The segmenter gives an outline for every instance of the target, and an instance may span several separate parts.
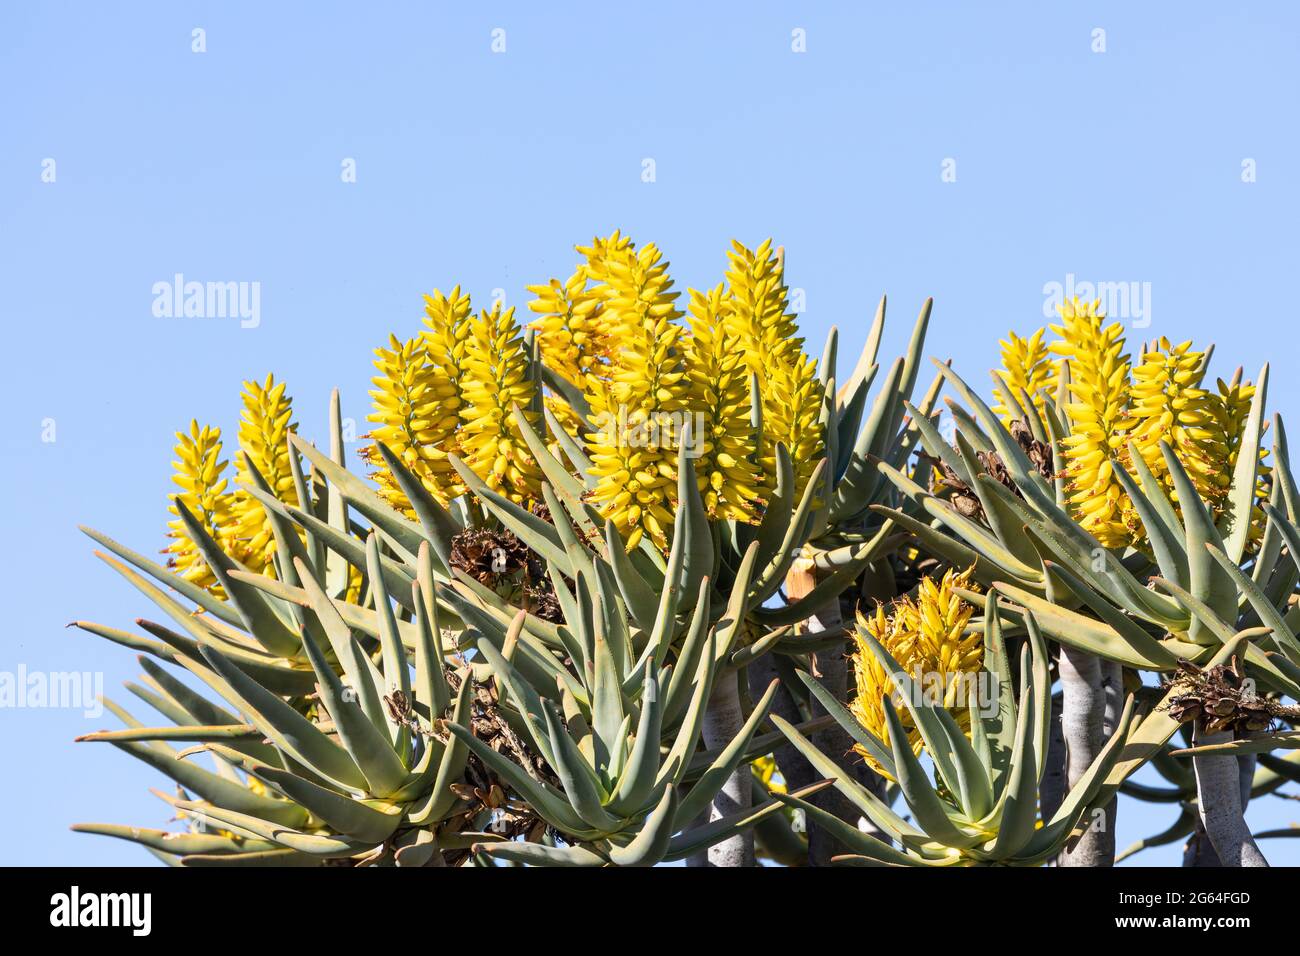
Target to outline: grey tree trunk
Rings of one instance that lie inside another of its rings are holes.
[[[1116,662],[1100,659],[1101,685],[1104,699],[1103,730],[1103,745],[1109,741],[1118,728],[1123,711],[1125,697],[1122,665]],[[1108,862],[1102,865],[1113,866],[1116,849],[1115,841],[1117,830],[1118,795],[1102,809],[1103,813],[1099,825],[1104,827],[1108,836],[1107,851]]]
[[[691,854],[685,861],[688,868],[709,867],[708,849],[704,849]],[[709,823],[711,811],[711,806],[699,814],[689,825],[692,829]],[[679,800],[688,789],[683,787],[678,790]]]
[[[1062,645],[1058,666],[1062,693],[1062,730],[1066,751],[1066,778],[1069,788],[1076,786],[1101,750],[1105,743],[1106,689],[1103,682],[1103,664],[1097,657]],[[1087,830],[1058,856],[1058,865],[1072,867],[1100,867],[1113,865],[1115,850],[1113,806],[1084,821]]]
[[[1231,867],[1266,867],[1268,863],[1257,846],[1244,819],[1244,810],[1249,798],[1249,782],[1244,780],[1246,774],[1240,758],[1217,755],[1194,755],[1193,765],[1197,783],[1199,820],[1220,865]],[[1230,742],[1233,738],[1231,731],[1205,732],[1198,723],[1193,730],[1193,745],[1200,746]],[[1206,848],[1198,846],[1198,854],[1204,854]]]
[[[1107,741],[1117,728],[1122,713],[1124,701],[1123,684],[1123,665],[1112,661],[1099,659],[1101,685],[1104,698],[1103,731],[1104,736]]]
[[[1198,816],[1195,829],[1185,845],[1182,864],[1184,868],[1218,867],[1222,865],[1218,858]]]
[[[764,692],[773,679],[782,678],[774,696],[770,712],[796,725],[806,719],[787,686],[786,678],[776,665],[774,655],[769,652],[747,666],[751,696],[757,696]],[[791,743],[785,741],[774,748],[773,756],[785,784],[790,791],[800,789],[814,782],[817,776],[811,765]]]
[[[1184,846],[1183,867],[1218,867],[1223,866],[1211,843],[1199,813],[1196,818],[1194,831]],[[1243,811],[1249,803],[1256,765],[1256,755],[1237,756],[1239,774],[1241,785],[1241,798]]]
[[[738,691],[737,671],[732,668],[725,668],[718,673],[704,717],[702,734],[706,748],[714,751],[730,744],[745,722]],[[752,773],[748,762],[741,764],[730,776],[713,801],[709,814],[709,820],[716,820],[752,806]],[[708,865],[718,867],[742,867],[755,865],[753,830],[748,828],[744,832],[713,845],[707,852]]]
[[[851,738],[836,724],[812,734],[811,741],[850,777],[855,775],[849,762],[852,758]],[[833,649],[817,656],[821,683],[842,702],[847,701],[847,664],[843,650]],[[810,863],[815,866],[828,866],[832,857],[847,850],[838,840],[834,839],[822,828],[810,825],[808,831]],[[861,812],[836,789],[828,788],[815,797],[813,802],[839,817],[856,825]],[[814,717],[824,715],[824,710],[814,699],[812,707]]]

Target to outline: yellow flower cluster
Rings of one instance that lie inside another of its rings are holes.
[[[685,366],[679,341],[684,330],[676,321],[681,315],[674,305],[677,298],[659,249],[651,242],[638,251],[629,244],[605,243],[603,256],[596,260],[597,245],[587,252],[592,274],[605,276],[597,290],[603,296],[608,333],[618,350],[606,380],[592,382],[586,397],[596,426],[587,443],[597,484],[592,496],[604,517],[614,522],[625,535],[630,549],[645,535],[661,550],[667,549],[675,502],[677,444],[688,391]]]
[[[690,290],[690,335],[686,348],[692,427],[699,427],[700,457],[695,462],[696,473],[707,512],[713,518],[751,523],[756,517],[756,503],[761,497],[762,476],[755,460],[754,430],[752,424],[749,374],[740,340],[726,327],[730,306],[721,283],[708,293]]]
[[[284,386],[269,375],[263,383],[245,381],[242,397],[243,407],[238,436],[240,453],[235,470],[240,487],[230,491],[223,473],[228,463],[221,459],[221,429],[192,422],[189,435],[178,431],[173,479],[183,490],[176,498],[190,510],[228,555],[255,572],[274,576],[275,540],[265,507],[245,489],[253,484],[249,465],[255,468],[279,499],[293,506],[299,502],[289,460],[288,433],[297,429],[292,420],[292,407]],[[178,517],[167,525],[173,542],[166,550],[168,565],[187,580],[220,594],[216,580]],[[174,516],[180,514],[175,504],[169,509]]]
[[[448,296],[436,291],[426,298],[425,328],[419,337],[404,343],[391,336],[389,349],[377,348],[375,365],[380,374],[372,379],[374,410],[367,418],[378,425],[368,435],[398,456],[431,496],[445,504],[466,491],[448,456],[456,454],[493,489],[522,504],[540,497],[540,472],[523,439],[511,406],[516,402],[527,415],[536,391],[529,364],[528,347],[511,309],[494,308],[473,317],[469,297],[456,286]],[[375,468],[373,476],[388,502],[409,514],[411,507],[373,444],[362,449],[361,456]]]
[[[448,409],[445,397],[438,394],[438,376],[431,374],[427,343],[422,336],[403,342],[390,335],[390,348],[376,348],[375,366],[380,374],[371,381],[375,386],[371,393],[375,409],[367,419],[378,424],[369,435],[390,449],[416,477],[430,494],[445,503],[447,490],[456,485],[456,476],[447,456],[446,442],[454,433],[458,418],[455,407]],[[378,467],[374,474],[381,496],[400,509],[411,515],[409,503],[389,470],[384,466],[376,445],[367,445],[360,452],[363,459]]]
[[[1044,340],[1046,329],[1039,329],[1026,339],[1010,331],[1007,339],[1000,341],[1003,368],[995,372],[1003,384],[995,389],[996,403],[994,409],[1006,424],[1021,417],[1022,393],[1027,393],[1041,414],[1045,405],[1045,394],[1054,391],[1056,386],[1056,364],[1049,359],[1049,350]]]
[[[801,493],[825,446],[819,419],[823,394],[817,379],[815,359],[803,353],[803,340],[798,337],[793,314],[788,311],[788,290],[784,282],[783,254],[767,240],[753,252],[733,240],[726,277],[730,290],[731,307],[726,318],[728,329],[736,336],[750,372],[757,376],[762,408],[762,441],[758,456],[766,490],[774,487],[776,475],[775,458],[777,443],[784,443],[790,455],[796,476],[796,496]]]
[[[1061,440],[1070,479],[1069,502],[1081,525],[1106,546],[1121,546],[1129,540],[1130,530],[1125,521],[1126,504],[1123,489],[1114,473],[1114,461],[1124,459],[1130,422],[1127,405],[1130,366],[1120,322],[1103,327],[1103,316],[1096,311],[1100,301],[1087,304],[1076,301],[1064,303],[1060,310],[1062,323],[1051,328],[1062,338],[1051,350],[1069,362],[1071,400],[1065,407],[1071,423],[1070,434]]]
[[[1213,405],[1219,428],[1226,439],[1227,472],[1231,473],[1236,466],[1248,417],[1257,388],[1249,382],[1243,382],[1240,367],[1229,383],[1220,379],[1216,380],[1218,399]],[[1252,505],[1250,543],[1255,545],[1262,536],[1267,519],[1260,505],[1262,501],[1267,501],[1271,490],[1271,468],[1266,464],[1267,450],[1261,447],[1259,451],[1259,460],[1256,495]],[[1227,511],[1231,504],[1225,500],[1223,506]]]
[[[1167,493],[1173,495],[1172,482],[1159,445],[1162,440],[1168,443],[1188,472],[1201,496],[1217,509],[1229,490],[1231,475],[1229,435],[1222,427],[1224,409],[1218,396],[1202,387],[1206,354],[1192,350],[1190,341],[1173,346],[1162,336],[1134,368],[1130,400],[1133,441]]]
[[[435,436],[430,446],[419,446],[421,453],[428,455],[435,484],[425,486],[435,497],[444,502],[464,493],[464,487],[446,455],[458,452],[457,431],[465,405],[464,394],[470,333],[471,298],[456,285],[447,296],[435,289],[431,296],[425,295],[425,328],[421,334],[428,361],[428,388],[436,405]]]
[[[537,418],[529,413],[536,390],[529,366],[529,353],[520,328],[515,321],[513,308],[503,310],[499,304],[470,321],[461,388],[464,403],[459,441],[466,464],[493,489],[520,503],[526,503],[541,498],[541,473],[524,440],[513,409],[516,405],[533,426]]]
[[[932,577],[923,578],[914,597],[905,597],[887,608],[879,603],[871,616],[857,615],[856,648],[851,657],[856,679],[856,695],[850,705],[850,711],[863,727],[889,747],[889,736],[882,700],[897,691],[896,684],[872,652],[863,635],[870,634],[892,655],[903,670],[917,683],[920,692],[939,698],[964,730],[969,732],[969,703],[979,704],[976,678],[983,664],[983,636],[979,630],[965,631],[974,608],[956,593],[956,588],[975,589],[970,580],[973,568],[960,573],[949,569],[937,583]],[[919,755],[924,743],[907,709],[896,701],[896,707],[914,753]],[[860,744],[854,747],[875,771],[888,777],[883,768]]]
[[[511,411],[516,403],[538,430],[538,370],[531,367],[533,345],[543,364],[584,397],[581,403],[559,387],[540,397],[563,430],[586,446],[596,485],[588,497],[603,517],[614,522],[631,550],[644,539],[667,551],[677,503],[677,459],[686,435],[707,512],[713,519],[755,523],[776,476],[776,442],[788,447],[801,491],[825,447],[819,417],[824,395],[814,360],[805,354],[789,306],[780,253],[768,240],[752,251],[734,242],[724,283],[707,292],[692,290],[685,324],[662,252],[652,243],[639,247],[617,230],[576,249],[582,258],[570,278],[530,286],[534,341],[526,338],[509,310],[495,309],[472,317],[468,297],[458,289],[426,298],[426,328],[419,338],[377,349],[372,438],[387,445],[438,501],[446,503],[466,492],[449,461],[456,454],[488,484],[521,504],[531,504],[540,494],[541,476]],[[410,515],[409,504],[373,445],[362,450],[383,497]],[[753,386],[757,387],[762,429],[753,420]]]
[[[788,304],[779,256],[766,241],[754,252],[734,242],[726,282],[706,292],[691,289],[688,324],[684,328],[666,265],[654,243],[640,248],[618,231],[577,249],[584,259],[568,282],[529,287],[538,297],[529,308],[543,316],[534,323],[544,361],[583,392],[592,417],[587,421],[553,395],[548,400],[562,425],[574,435],[584,432],[598,484],[591,497],[603,516],[615,522],[631,548],[645,538],[666,550],[676,503],[676,457],[688,427],[698,483],[709,515],[717,520],[757,521],[765,492],[775,484],[775,445],[780,440],[789,448],[801,489],[824,447],[818,420],[822,398],[814,360],[805,356]],[[758,386],[763,418],[761,434],[752,421],[751,374]]]
[[[1226,496],[1254,390],[1249,383],[1218,384],[1217,392],[1204,387],[1208,354],[1193,349],[1190,341],[1175,345],[1162,337],[1147,345],[1136,364],[1131,362],[1120,322],[1106,323],[1099,300],[1087,304],[1076,299],[1059,305],[1060,323],[1050,326],[1059,338],[1047,345],[1044,328],[1023,339],[1012,332],[1002,344],[1003,369],[998,370],[997,410],[1007,422],[1021,416],[1022,389],[1029,394],[1041,415],[1062,374],[1068,377],[1068,397],[1063,409],[1068,430],[1059,447],[1068,481],[1068,502],[1078,522],[1107,548],[1141,544],[1141,524],[1114,471],[1117,462],[1132,473],[1131,442],[1168,496],[1177,500],[1160,446],[1161,441],[1168,443],[1217,518],[1228,507]],[[1267,491],[1266,469],[1261,469],[1261,490]]]
[[[291,400],[286,396],[284,383],[276,383],[269,373],[264,383],[245,382],[242,396],[243,408],[239,430],[240,456],[237,463],[237,482],[246,486],[252,484],[248,463],[253,465],[279,500],[294,507],[298,504],[296,490],[289,459],[288,433],[297,429],[292,420]],[[230,535],[238,541],[240,559],[252,570],[266,574],[274,574],[273,561],[276,545],[270,520],[263,504],[241,487],[235,491],[233,510],[236,523]]]
[[[639,247],[617,231],[578,248],[582,260],[568,280],[534,285],[532,338],[517,324],[513,310],[495,306],[476,315],[460,286],[425,297],[424,329],[406,341],[395,336],[375,350],[370,443],[360,450],[384,499],[410,517],[414,511],[377,449],[382,442],[434,498],[445,505],[467,491],[451,460],[456,455],[491,488],[528,507],[541,497],[542,474],[515,419],[517,406],[531,427],[541,430],[539,410],[544,401],[564,430],[587,445],[595,485],[589,498],[603,517],[614,522],[631,550],[644,539],[666,552],[677,507],[677,460],[685,438],[707,514],[714,520],[756,523],[776,479],[775,448],[779,441],[788,447],[800,492],[825,448],[819,417],[825,394],[791,313],[781,254],[768,239],[753,250],[733,241],[724,282],[705,292],[690,290],[689,316],[680,311],[667,264],[654,243]],[[254,467],[283,502],[299,505],[287,439],[295,427],[285,386],[272,377],[245,383],[236,468],[240,488],[228,491],[220,455],[220,431],[195,425],[177,447],[176,477],[186,502],[232,557],[257,572],[273,575],[276,541],[265,507],[246,490]],[[169,560],[186,577],[210,588],[217,584],[178,521],[172,521]],[[588,407],[581,410],[557,392],[539,396],[540,370],[533,366],[533,350],[552,371],[576,388]]]
[[[189,510],[210,535],[219,539],[223,534],[222,529],[233,526],[232,500],[234,496],[226,491],[229,481],[222,476],[229,462],[220,459],[222,448],[220,428],[200,425],[192,420],[189,433],[177,432],[173,480],[182,490],[175,498]],[[175,539],[165,550],[168,565],[185,579],[201,587],[219,590],[216,580],[182,523],[177,506],[173,504],[169,511],[178,517],[168,523],[168,537]]]
[[[531,325],[537,330],[539,349],[546,365],[580,390],[587,391],[590,375],[600,378],[609,359],[611,343],[605,323],[604,304],[598,290],[587,286],[587,272],[580,266],[564,284],[553,278],[547,284],[527,286],[528,291],[538,297],[529,304],[529,310],[542,316]]]
[[[457,442],[463,398],[464,367],[469,333],[470,299],[456,286],[447,296],[435,289],[433,295],[425,295],[425,329],[416,337],[403,343],[390,334],[390,349],[376,348],[374,364],[380,375],[372,379],[373,409],[367,420],[378,425],[367,435],[377,443],[362,448],[359,455],[376,469],[372,473],[382,496],[397,509],[412,515],[409,502],[380,456],[377,445],[381,441],[411,471],[430,495],[443,504],[465,491],[448,457],[460,450]]]

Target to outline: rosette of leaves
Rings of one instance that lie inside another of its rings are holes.
[[[706,596],[701,597],[677,661],[660,669],[651,653],[632,664],[615,649],[621,635],[607,631],[608,620],[599,609],[616,596],[589,590],[580,576],[577,586],[577,614],[571,621],[578,659],[553,682],[538,671],[524,641],[522,611],[503,632],[495,622],[483,621],[483,630],[471,629],[471,637],[507,703],[502,708],[543,762],[540,773],[504,757],[462,725],[452,725],[451,731],[550,826],[543,839],[488,843],[475,848],[491,859],[546,866],[646,866],[685,858],[781,812],[783,804],[774,798],[695,825],[736,770],[771,747],[776,734],[756,735],[776,688],[774,683],[757,703],[737,736],[721,751],[700,750],[700,733],[715,677],[727,664],[739,619],[730,615],[710,624]],[[821,788],[821,783],[798,792],[804,797]]]
[[[1139,522],[1140,547],[1106,548],[1066,510],[1066,475],[1039,467],[1031,456],[1036,449],[1052,449],[1065,428],[1056,402],[1044,400],[1042,414],[1026,397],[1023,424],[1014,435],[954,371],[941,371],[971,411],[953,402],[950,407],[957,426],[954,445],[945,442],[928,419],[917,418],[925,453],[949,478],[937,489],[925,486],[926,463],[911,474],[884,464],[881,471],[907,498],[902,508],[876,507],[919,539],[922,548],[958,566],[974,565],[976,580],[1003,595],[1002,610],[1020,619],[1031,612],[1048,638],[1141,671],[1173,671],[1182,659],[1203,666],[1239,633],[1267,627],[1273,633],[1249,645],[1246,663],[1267,688],[1294,696],[1300,692],[1300,642],[1291,597],[1300,578],[1297,496],[1281,420],[1275,419],[1273,433],[1273,478],[1269,500],[1261,504],[1267,521],[1258,548],[1248,555],[1249,523],[1221,517],[1217,524],[1180,459],[1166,443],[1161,448],[1173,495],[1168,495],[1137,450],[1129,457],[1134,476],[1118,460],[1109,463]],[[1223,514],[1249,514],[1256,495],[1265,374],[1255,396],[1228,493],[1230,505]],[[975,509],[954,500],[958,495],[976,500]]]
[[[395,480],[408,491],[416,521],[407,518],[343,465],[338,395],[334,396],[330,455],[292,434],[287,447],[298,505],[276,497],[252,464],[246,493],[263,505],[276,542],[274,578],[245,568],[180,504],[180,519],[221,590],[207,590],[95,531],[86,531],[112,553],[99,555],[163,610],[170,625],[140,620],[147,637],[84,621],[77,626],[189,671],[222,700],[214,704],[149,661],[149,687],[132,689],[173,721],[174,727],[145,727],[121,710],[127,729],[89,736],[122,747],[174,779],[185,792],[168,800],[185,818],[205,820],[205,833],[175,834],[93,824],[80,829],[133,839],[187,865],[246,863],[448,863],[471,859],[464,850],[514,835],[526,840],[500,852],[530,854],[546,840],[614,864],[646,863],[698,850],[782,809],[775,801],[682,834],[740,765],[770,749],[776,734],[753,736],[767,706],[757,706],[736,738],[716,752],[700,750],[700,724],[714,679],[752,656],[743,612],[761,580],[756,541],[720,593],[710,575],[717,565],[689,458],[680,461],[682,501],[673,549],[653,590],[621,546],[588,548],[578,536],[591,517],[580,497],[542,487],[552,520],[494,493],[456,461],[478,498],[452,510],[441,506],[382,444]],[[453,545],[480,506],[512,528],[546,566],[564,617],[561,625],[518,607],[452,562]],[[178,757],[166,741],[188,741],[217,758],[215,774]],[[784,634],[764,635],[767,647]]]
[[[328,456],[292,433],[284,447],[295,494],[274,493],[251,461],[244,492],[263,506],[275,541],[273,578],[245,567],[179,502],[178,513],[201,558],[221,587],[207,590],[96,531],[83,529],[109,552],[98,554],[170,617],[168,624],[138,620],[146,636],[88,622],[76,626],[146,654],[147,686],[130,688],[176,725],[146,728],[118,708],[128,728],[87,738],[114,743],[172,778],[185,793],[169,800],[188,819],[202,819],[219,833],[178,834],[98,824],[80,829],[133,839],[185,865],[249,863],[394,862],[410,866],[469,860],[468,847],[537,820],[502,807],[502,788],[448,729],[452,721],[482,730],[508,727],[498,712],[487,712],[469,662],[456,653],[463,626],[448,600],[447,542],[463,525],[441,508],[432,525],[409,521],[343,465],[341,417],[336,392],[331,403],[331,447]],[[183,759],[166,742],[190,741],[216,758],[215,774]],[[185,669],[221,699],[215,704],[177,679],[153,659]]]
[[[154,625],[147,628],[174,649],[174,659],[221,697],[224,706],[210,702],[146,657],[147,687],[129,689],[176,722],[174,727],[145,727],[115,707],[129,728],[81,738],[114,743],[170,777],[193,797],[161,797],[186,816],[204,821],[204,833],[177,835],[131,828],[82,825],[77,829],[133,839],[189,865],[256,864],[296,865],[387,860],[405,866],[428,864],[438,854],[460,850],[485,835],[460,832],[488,822],[492,808],[461,802],[456,786],[465,787],[468,750],[447,732],[448,721],[469,722],[472,699],[469,672],[446,667],[428,613],[420,614],[415,681],[411,683],[406,652],[392,623],[384,625],[383,668],[377,667],[301,559],[295,568],[311,599],[311,623],[301,631],[305,656],[316,682],[313,696],[288,700],[271,691],[210,642],[191,643]],[[213,754],[222,772],[212,773],[180,758],[164,741],[194,741]]]
[[[968,698],[971,731],[968,738],[942,700],[934,701],[863,626],[859,636],[891,677],[898,692],[882,698],[888,730],[888,743],[867,730],[813,678],[803,671],[799,676],[848,734],[894,778],[909,813],[907,819],[844,773],[799,731],[777,717],[777,725],[819,771],[836,778],[834,783],[881,835],[868,834],[794,795],[777,795],[835,834],[851,851],[832,861],[844,865],[960,866],[973,865],[1037,865],[1055,855],[1089,820],[1089,811],[1108,799],[1107,785],[1135,726],[1135,700],[1128,699],[1115,734],[1051,818],[1039,821],[1039,785],[1045,769],[1050,719],[1050,668],[1045,641],[1032,615],[1027,617],[1027,639],[1021,644],[1018,665],[1013,671],[995,599],[990,595],[985,603],[983,680],[975,686],[993,689],[991,699]],[[919,732],[934,769],[931,777],[911,747],[895,700],[900,701]]]
[[[547,480],[541,485],[551,522],[479,484],[470,470],[461,468],[462,477],[490,514],[546,561],[561,620],[554,624],[506,603],[498,593],[456,567],[447,596],[455,612],[468,628],[464,643],[475,648],[511,701],[505,708],[532,749],[544,755],[554,780],[539,780],[495,758],[460,730],[452,728],[550,824],[560,845],[507,843],[483,848],[488,856],[540,864],[641,865],[690,855],[772,816],[782,805],[769,799],[684,832],[683,827],[709,808],[720,789],[752,759],[770,750],[777,734],[754,736],[776,689],[770,686],[725,747],[699,752],[701,731],[716,683],[783,641],[797,642],[787,628],[757,628],[746,614],[769,597],[781,581],[783,562],[759,539],[751,540],[733,570],[709,525],[689,454],[680,450],[677,463],[679,501],[670,551],[660,566],[651,547],[626,551],[611,522],[602,537],[577,484],[534,434],[526,430]],[[806,490],[790,523],[804,522],[813,492]]]

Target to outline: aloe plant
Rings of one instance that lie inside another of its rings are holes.
[[[176,724],[146,728],[118,709],[129,728],[86,737],[113,743],[171,775],[188,792],[172,805],[223,830],[223,836],[176,840],[122,827],[82,826],[86,830],[134,839],[187,864],[323,860],[443,862],[468,854],[532,862],[650,864],[707,848],[782,808],[776,800],[739,808],[697,830],[683,831],[743,765],[771,746],[773,734],[753,740],[775,686],[724,744],[711,752],[698,746],[713,685],[755,654],[745,612],[771,586],[759,572],[760,541],[750,542],[722,601],[709,575],[718,564],[688,457],[679,461],[683,501],[674,546],[653,586],[613,538],[590,545],[579,540],[574,526],[591,519],[577,495],[562,499],[544,483],[541,490],[561,520],[551,525],[490,490],[456,461],[484,506],[546,559],[566,624],[558,625],[522,610],[452,564],[460,520],[425,493],[401,461],[380,445],[400,486],[410,489],[417,522],[408,520],[336,460],[294,436],[291,460],[304,508],[275,497],[252,465],[251,495],[264,506],[275,533],[275,577],[243,568],[181,503],[186,532],[224,596],[187,581],[96,531],[87,532],[113,554],[100,556],[165,611],[180,631],[142,620],[152,639],[81,621],[82,628],[188,670],[218,695],[229,709],[198,696],[146,657],[153,689],[131,688]],[[220,774],[202,770],[171,752],[166,740],[189,740],[216,757]],[[505,758],[474,724],[483,721],[524,746]],[[535,839],[507,842],[495,831],[520,829]],[[361,598],[350,601],[351,571],[361,577]],[[349,520],[350,508],[369,519],[369,532]],[[762,640],[769,647],[789,636],[779,629]]]
[[[1274,750],[1300,745],[1273,722],[1296,717],[1281,700],[1300,697],[1297,499],[1280,418],[1264,463],[1266,376],[1203,388],[1209,354],[1158,340],[1130,364],[1118,329],[1078,302],[1063,310],[1060,343],[1011,335],[991,408],[946,362],[913,405],[932,308],[923,304],[906,352],[879,375],[886,302],[882,299],[855,367],[839,382],[835,328],[818,359],[806,354],[788,302],[782,249],[733,243],[724,280],[679,308],[661,251],[617,233],[587,245],[572,277],[536,286],[529,329],[498,305],[475,316],[460,288],[426,297],[425,329],[376,351],[373,429],[361,453],[368,475],[346,467],[339,395],[331,397],[328,451],[300,436],[282,382],[246,383],[234,488],[224,480],[220,430],[196,423],[180,436],[166,567],[91,529],[105,560],[165,613],[131,632],[83,621],[78,627],[140,652],[145,678],[127,687],[168,721],[149,727],[112,702],[125,727],[84,736],[126,750],[178,784],[161,798],[188,824],[183,834],[96,823],[78,829],[139,842],[170,864],[647,866],[680,860],[716,866],[753,866],[757,848],[782,863],[921,865],[1110,865],[1118,795],[1177,806],[1173,824],[1130,851],[1191,835],[1203,861],[1262,863],[1243,816],[1245,802],[1300,777]],[[931,701],[907,662],[943,676],[977,677],[994,690],[988,701]],[[956,430],[950,443],[939,434],[936,403],[946,386]],[[1131,778],[1150,762],[1170,786],[1152,787]],[[1141,687],[1143,672],[1166,680],[1161,692]]]
[[[1055,855],[1072,839],[1116,764],[1134,721],[1134,701],[1130,698],[1114,735],[1052,817],[1039,823],[1039,785],[1045,767],[1051,708],[1049,664],[1045,642],[1031,614],[1026,620],[1028,639],[1022,644],[1018,667],[1013,673],[995,596],[988,596],[983,624],[985,674],[994,695],[988,700],[969,699],[970,734],[963,732],[948,708],[929,700],[920,686],[860,621],[859,635],[891,677],[897,692],[882,699],[888,731],[884,741],[833,702],[832,696],[805,671],[798,676],[825,702],[845,731],[896,781],[909,813],[905,818],[868,790],[841,776],[835,784],[876,826],[887,840],[845,826],[795,796],[779,796],[835,830],[852,851],[833,860],[845,865],[1036,865]],[[895,699],[903,706],[933,762],[933,779],[913,752]],[[811,761],[829,771],[831,762],[799,731],[777,719],[782,730]]]
[[[1172,672],[1182,660],[1204,664],[1237,634],[1262,625],[1273,632],[1265,641],[1249,645],[1248,668],[1268,692],[1296,694],[1296,641],[1284,618],[1296,582],[1294,489],[1281,419],[1275,419],[1268,501],[1260,501],[1259,467],[1267,373],[1265,368],[1242,423],[1230,483],[1216,504],[1205,499],[1178,453],[1167,441],[1154,440],[1164,481],[1152,471],[1152,451],[1129,444],[1126,463],[1112,460],[1110,470],[1133,516],[1133,544],[1108,547],[1079,522],[1070,503],[1067,472],[1050,468],[1050,452],[1071,429],[1063,399],[1022,392],[1014,406],[1021,417],[1016,435],[954,371],[943,372],[967,407],[952,405],[957,427],[955,445],[944,442],[932,424],[922,424],[923,444],[942,477],[935,491],[897,468],[881,468],[921,514],[889,513],[928,543],[929,549],[973,566],[977,581],[997,588],[1010,614],[1034,615],[1046,635],[1061,644],[1061,676],[1066,698],[1067,745],[1071,753],[1094,753],[1101,742],[1101,668],[1117,665],[1139,671]],[[1108,857],[1114,848],[1102,845],[1091,852]],[[1073,780],[1084,770],[1071,766]]]

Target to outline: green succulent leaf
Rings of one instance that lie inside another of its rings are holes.
[[[266,735],[293,757],[340,786],[360,791],[366,787],[366,780],[354,761],[344,750],[335,744],[313,724],[280,698],[260,685],[222,654],[205,646],[201,652],[209,667],[223,679],[237,696],[238,705]]]
[[[859,809],[874,824],[893,839],[899,841],[906,839],[922,842],[928,840],[926,834],[914,828],[891,809],[889,805],[861,786],[793,726],[778,715],[773,714],[770,719],[795,747],[809,762],[816,772],[833,781],[833,785]]]
[[[669,784],[665,784],[655,805],[632,840],[624,846],[614,846],[609,851],[610,861],[620,866],[652,866],[662,860],[668,851],[678,818],[678,805],[677,788]]]
[[[1259,451],[1264,429],[1264,411],[1270,366],[1266,363],[1261,369],[1256,381],[1250,409],[1237,448],[1235,465],[1227,498],[1229,505],[1225,516],[1230,526],[1221,550],[1237,565],[1241,562],[1250,534],[1250,518],[1256,493],[1259,462]]]
[[[863,727],[834,695],[804,670],[797,670],[796,674],[826,711],[845,732],[869,753],[892,778],[897,777],[892,750]]]
[[[293,657],[299,650],[298,638],[262,593],[231,576],[230,571],[248,570],[227,555],[178,497],[175,503],[187,534],[195,545],[229,597],[247,629],[270,655],[285,657]]]
[[[609,805],[611,812],[622,815],[632,815],[644,806],[653,793],[661,765],[660,743],[663,723],[663,708],[659,692],[658,675],[652,661],[647,667],[641,696],[637,730],[633,746]]]
[[[223,622],[235,627],[244,627],[243,620],[236,609],[210,592],[181,577],[96,530],[83,525],[79,530],[127,562],[133,565]]]

